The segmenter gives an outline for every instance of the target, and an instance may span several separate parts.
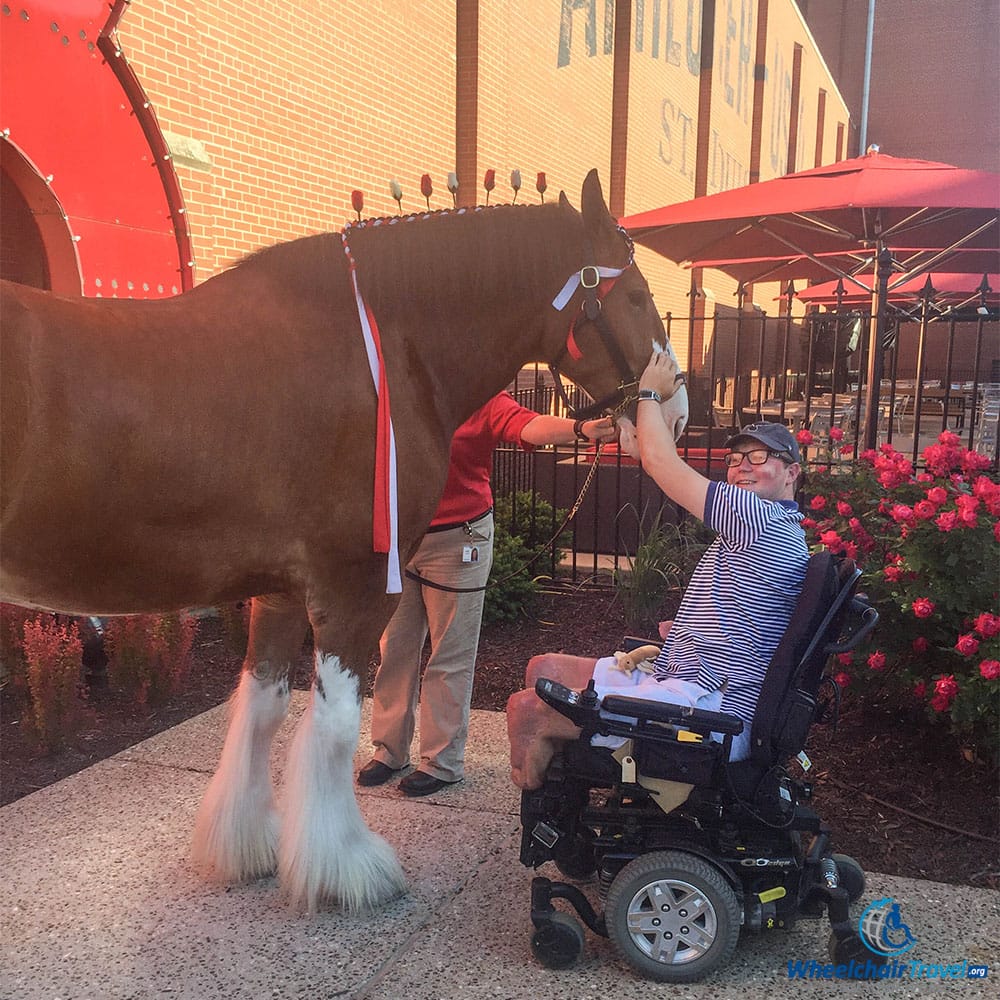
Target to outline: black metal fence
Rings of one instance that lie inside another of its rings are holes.
[[[723,445],[735,428],[760,419],[785,422],[795,431],[807,430],[814,440],[802,450],[805,467],[851,461],[864,449],[865,413],[870,397],[865,384],[871,316],[866,312],[816,313],[800,319],[719,310],[699,331],[688,326],[687,357],[702,356],[703,361],[689,366],[690,425],[678,446],[691,464],[710,477],[724,479]],[[997,311],[942,312],[934,319],[925,307],[918,322],[905,309],[895,308],[883,345],[885,378],[877,395],[876,445],[890,444],[920,467],[922,451],[945,429],[958,435],[963,445],[989,455],[997,472],[1000,419],[1000,329]],[[523,492],[565,511],[579,506],[569,526],[573,545],[560,567],[553,552],[536,564],[536,571],[576,583],[609,581],[610,571],[627,566],[652,521],[678,523],[681,515],[637,464],[609,446],[598,457],[595,446],[578,445],[525,452],[505,445],[495,452],[493,486],[497,498]],[[567,416],[545,368],[524,369],[511,389],[520,403],[538,412]],[[550,513],[548,526],[533,521],[538,535],[560,528]],[[517,516],[539,518],[537,503],[531,501]],[[685,352],[677,321],[672,322],[672,340]]]

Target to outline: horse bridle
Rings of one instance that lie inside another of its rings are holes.
[[[555,308],[562,311],[578,287],[583,289],[584,295],[580,311],[570,326],[565,343],[557,358],[548,365],[557,394],[571,416],[577,420],[587,420],[606,413],[619,414],[637,399],[638,375],[631,370],[611,327],[603,313],[602,299],[611,289],[619,276],[634,263],[634,244],[624,229],[619,225],[618,229],[628,247],[628,258],[623,268],[611,268],[588,264],[570,277],[552,303]],[[583,355],[576,343],[576,331],[585,323],[593,325],[599,333],[603,345],[622,378],[615,390],[586,407],[574,409],[563,383],[559,365],[566,354],[578,360]],[[595,259],[588,242],[584,259]]]

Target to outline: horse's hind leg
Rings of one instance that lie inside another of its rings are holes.
[[[230,700],[230,722],[218,769],[208,787],[196,818],[193,851],[195,865],[214,877],[227,882],[248,880],[274,872],[279,831],[270,766],[270,749],[273,738],[288,709],[290,697],[290,676],[300,653],[307,625],[304,603],[279,595],[253,599],[247,654],[239,686]]]
[[[285,811],[279,849],[279,872],[282,885],[295,906],[313,913],[324,899],[335,898],[346,911],[368,911],[406,891],[406,879],[392,849],[385,840],[368,829],[358,807],[353,786],[353,758],[358,742],[361,702],[360,671],[367,669],[366,643],[343,632],[357,630],[357,624],[339,630],[336,641],[330,635],[331,628],[323,613],[311,613],[316,644],[314,679],[310,703],[297,729],[286,768]],[[382,594],[366,607],[361,601],[344,620],[354,622],[383,620],[372,614]],[[334,640],[344,657],[327,652]],[[371,637],[373,648],[377,635]]]

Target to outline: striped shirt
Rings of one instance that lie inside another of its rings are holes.
[[[694,682],[712,692],[726,683],[720,711],[734,714],[750,726],[767,667],[789,622],[804,580],[809,555],[801,525],[802,515],[793,501],[767,501],[744,489],[715,481],[709,483],[704,522],[719,533],[698,563],[654,668],[657,679],[672,677]]]

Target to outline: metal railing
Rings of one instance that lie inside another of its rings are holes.
[[[679,446],[690,464],[713,478],[725,478],[721,457],[725,439],[739,426],[758,419],[783,421],[796,431],[809,430],[814,442],[802,449],[805,467],[828,463],[832,451],[831,428],[838,427],[837,461],[849,462],[864,449],[865,372],[870,315],[863,312],[819,313],[796,320],[757,312],[738,315],[719,311],[703,324],[703,363],[690,366],[691,425]],[[932,323],[925,308],[919,322],[897,309],[884,342],[886,378],[880,385],[876,446],[889,443],[920,468],[922,451],[944,430],[956,433],[964,446],[989,454],[997,473],[1000,418],[1000,329],[996,312],[950,315]],[[610,572],[627,566],[653,519],[677,524],[682,515],[632,460],[607,447],[569,530],[573,542],[560,566],[553,551],[535,564],[537,572],[578,583],[610,581]],[[594,462],[596,448],[578,444],[525,452],[507,445],[496,449],[492,490],[499,499],[521,491],[563,510],[571,509]],[[538,412],[566,416],[546,369],[539,366],[522,370],[511,389],[520,403]],[[537,517],[537,504],[529,503],[520,516]],[[589,401],[579,390],[571,391],[574,404]],[[671,335],[677,344],[680,332],[675,318]],[[544,523],[534,533],[547,536]]]

